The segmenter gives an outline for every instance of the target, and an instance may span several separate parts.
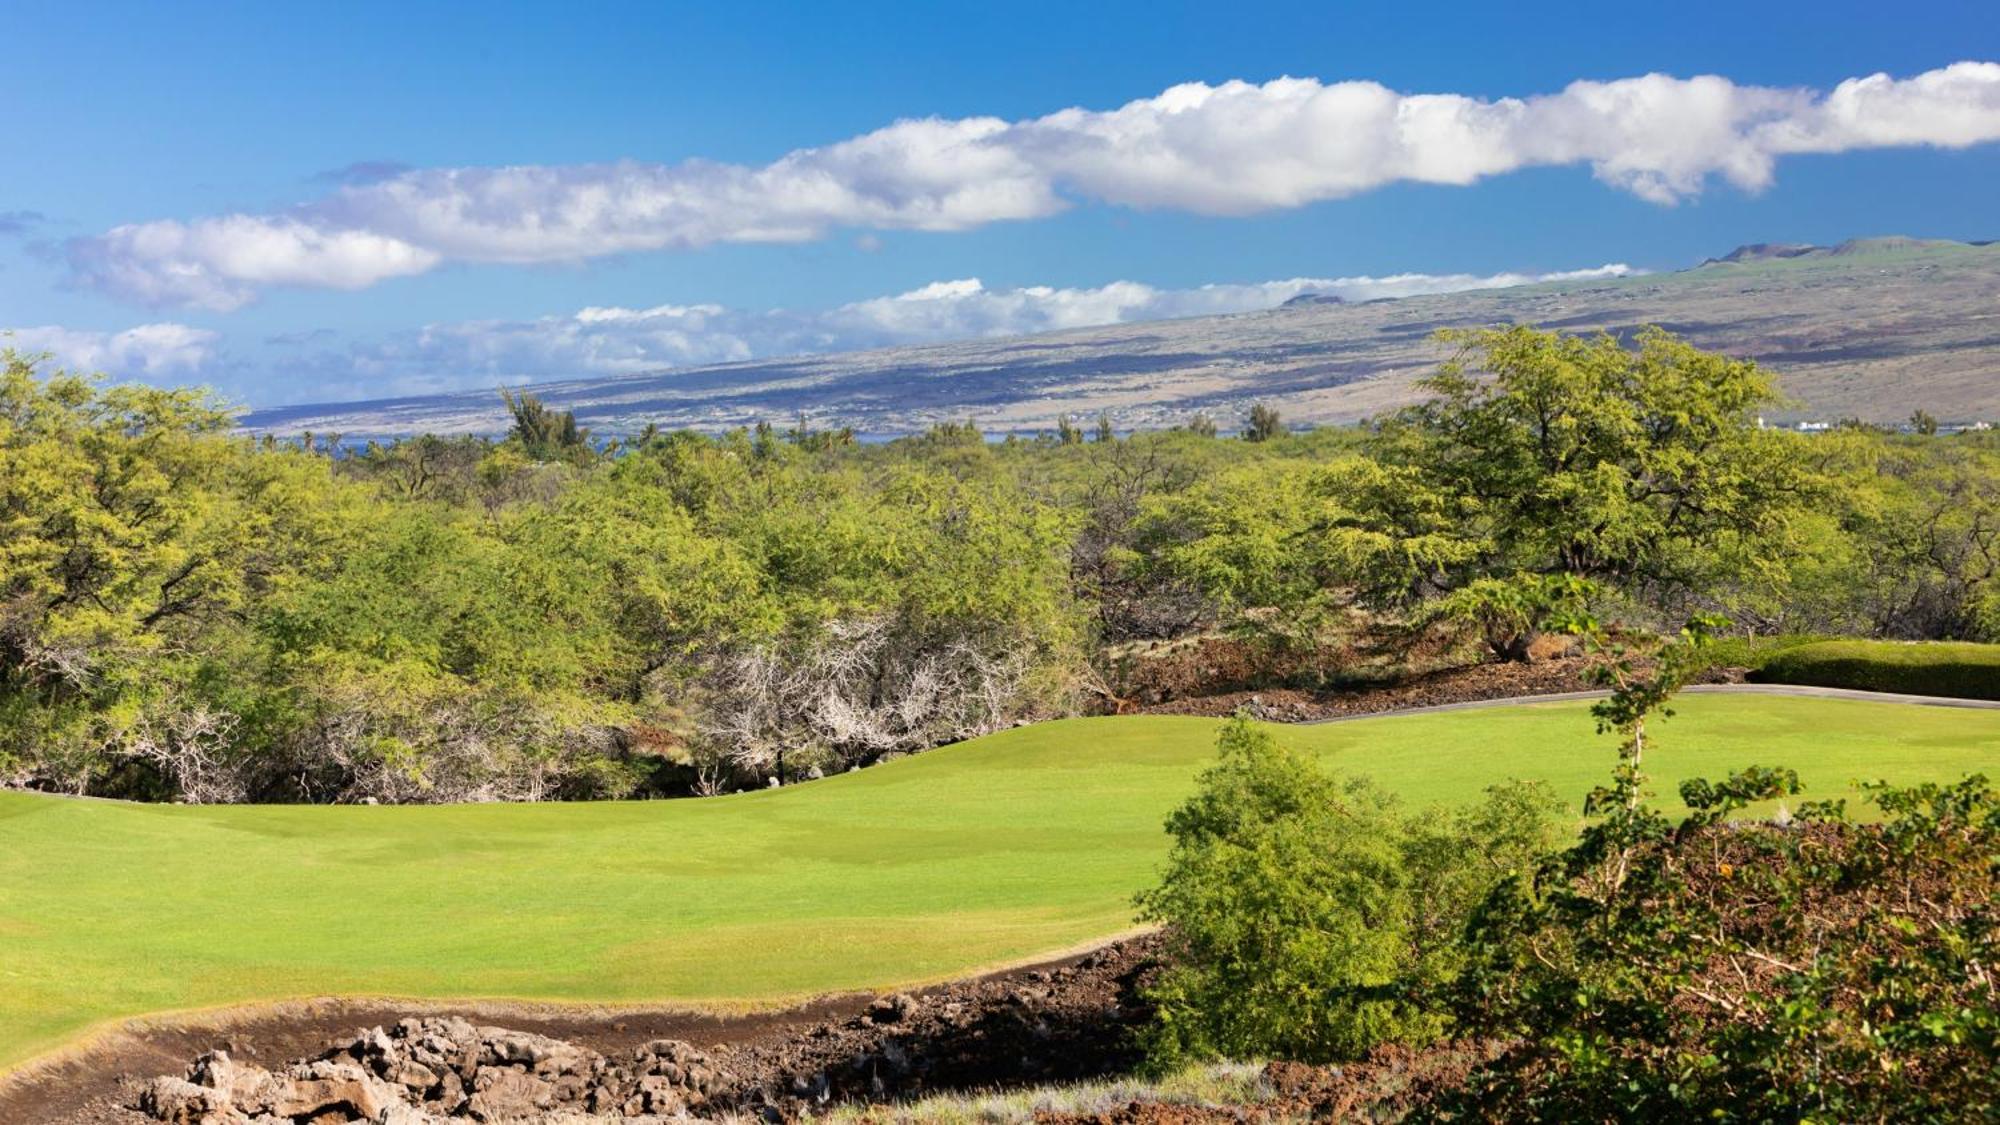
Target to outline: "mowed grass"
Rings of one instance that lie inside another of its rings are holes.
[[[557,999],[610,1002],[751,1002],[917,982],[1067,947],[1132,926],[1130,899],[1154,874],[1166,848],[1161,822],[1212,756],[1216,722],[1187,717],[1079,719],[1019,729],[868,770],[778,791],[674,802],[434,807],[161,807],[0,793],[0,1070],[73,1039],[95,1022],[165,1010],[324,994]],[[1754,763],[1798,768],[1815,796],[1840,796],[1858,779],[1943,780],[2000,768],[2000,712],[1751,696],[1696,696],[1659,728],[1648,764],[1666,796],[1680,779]],[[1371,774],[1416,805],[1462,801],[1509,776],[1545,779],[1572,803],[1608,772],[1612,743],[1593,734],[1585,703],[1561,703],[1278,729],[1281,737],[1340,769]]]

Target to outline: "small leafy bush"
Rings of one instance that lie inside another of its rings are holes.
[[[1961,698],[2000,700],[2000,646],[1972,643],[1908,643],[1881,641],[1847,640],[1808,645],[1774,655],[1753,675],[1758,681]]]
[[[1148,992],[1157,1014],[1145,1040],[1150,1065],[1163,1072],[1203,1059],[1269,1057],[1321,1061],[1358,1057],[1380,1043],[1427,1043],[1445,1030],[1445,1015],[1427,996],[1457,976],[1463,951],[1454,939],[1472,909],[1502,880],[1525,876],[1554,839],[1554,801],[1541,788],[1520,784],[1497,787],[1478,806],[1452,813],[1402,814],[1392,797],[1364,778],[1337,778],[1241,717],[1221,732],[1220,761],[1201,777],[1197,794],[1168,819],[1174,846],[1161,885],[1139,897],[1144,918],[1168,925],[1174,965]]]
[[[1751,670],[1753,674],[1783,654],[1802,647],[1824,643],[1838,638],[1817,634],[1783,634],[1764,636],[1730,636],[1713,638],[1705,648],[1703,665],[1709,668],[1743,668]]]
[[[1528,662],[1534,641],[1546,630],[1586,613],[1590,601],[1601,593],[1596,583],[1571,575],[1540,575],[1523,573],[1504,578],[1481,578],[1432,602],[1422,615],[1425,619],[1463,624],[1477,632],[1493,656],[1503,661]]]

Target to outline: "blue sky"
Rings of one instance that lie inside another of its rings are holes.
[[[1832,241],[1865,233],[2000,238],[2000,74],[1963,70],[1915,85],[1953,63],[2000,60],[2000,16],[1976,3],[1614,6],[1246,4],[756,5],[64,5],[9,3],[0,113],[10,172],[1,181],[0,323],[72,363],[160,381],[208,381],[254,404],[344,398],[1237,308],[1344,281],[1358,294],[1386,275],[1449,275],[1430,288],[1593,267],[1677,268],[1746,241]],[[1726,107],[1694,87],[1612,89],[1668,99],[1644,115],[1581,96],[1553,101],[1462,172],[1447,140],[1404,154],[1334,141],[1373,110],[1302,116],[1246,141],[1260,115],[1306,104],[1271,79],[1380,83],[1386,94],[1450,94],[1474,107],[1655,74],[1726,78]],[[833,145],[915,118],[1029,123],[1074,106],[1092,122],[906,143],[858,168],[843,160],[771,189],[755,173],[798,149]],[[1136,133],[1109,113],[1181,85],[1252,84],[1194,132]],[[427,223],[444,170],[541,167],[536,187],[481,181],[476,229]],[[1879,71],[1898,84],[1862,106],[1863,120],[1830,124],[1829,91]],[[629,212],[634,191],[673,193],[671,214]],[[691,159],[747,170],[737,179],[674,170]],[[572,225],[553,246],[538,234],[558,209]],[[297,232],[356,241],[297,249]],[[1738,124],[1726,137],[1703,131],[1719,112]],[[849,194],[831,205],[817,197],[824,180]],[[596,213],[597,191],[629,199]],[[1180,146],[1162,169],[1155,146]]]

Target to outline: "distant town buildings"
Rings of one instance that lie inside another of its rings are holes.
[[[1996,428],[1994,422],[1985,420],[1938,422],[1934,433],[1941,435],[1990,432]],[[1801,433],[1824,433],[1858,424],[1851,422],[1838,422],[1819,420],[1799,420],[1790,427]],[[1910,423],[1900,423],[1892,425],[1881,425],[1880,429],[1909,433],[1918,431]],[[1756,421],[1760,429],[1771,427],[1761,415]]]

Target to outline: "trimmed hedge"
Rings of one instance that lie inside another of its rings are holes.
[[[1749,677],[1756,682],[1793,684],[1972,699],[2000,700],[2000,645],[1968,643],[1910,643],[1862,640],[1813,643],[1774,654]]]
[[[1711,640],[1701,651],[1707,666],[1711,668],[1738,668],[1757,671],[1781,654],[1798,648],[1843,639],[1825,634],[1780,634],[1776,635],[1748,636],[1725,635]]]

